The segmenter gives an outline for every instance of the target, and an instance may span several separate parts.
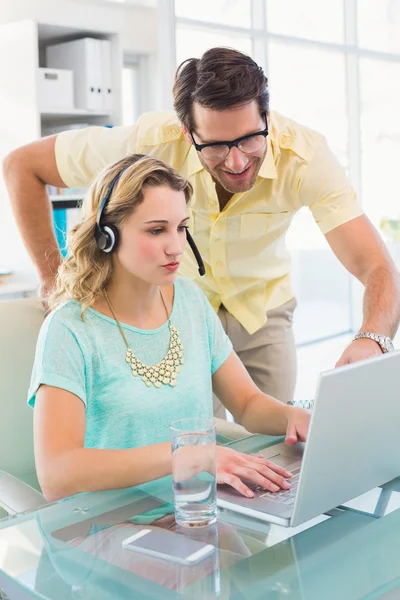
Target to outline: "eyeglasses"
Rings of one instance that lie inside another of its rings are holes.
[[[227,157],[232,147],[237,147],[242,152],[246,154],[250,154],[261,150],[266,144],[268,133],[268,126],[262,131],[258,132],[241,137],[233,141],[215,142],[204,144],[197,144],[190,130],[190,134],[194,145],[197,151],[201,153],[204,158],[210,160],[221,160]]]

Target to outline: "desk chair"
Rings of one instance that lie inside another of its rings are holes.
[[[4,301],[0,301],[0,505],[9,515],[33,508],[46,502],[44,496],[40,493],[35,471],[33,447],[33,411],[27,404],[27,396],[38,333],[44,318],[44,310],[41,301],[35,297]]]
[[[33,445],[33,411],[27,404],[27,397],[38,334],[44,318],[44,310],[41,301],[36,298],[29,298],[4,301],[0,301],[0,507],[10,515],[37,507],[47,502],[41,492],[36,476]],[[250,434],[241,426],[216,418],[217,433],[225,438],[234,439],[240,438]]]

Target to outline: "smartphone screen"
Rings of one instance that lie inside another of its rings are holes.
[[[122,544],[124,548],[167,559],[187,564],[192,564],[208,556],[214,549],[213,545],[194,540],[184,535],[158,528],[156,529],[143,529],[132,536],[124,540]]]

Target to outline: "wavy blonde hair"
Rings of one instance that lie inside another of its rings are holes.
[[[126,157],[106,168],[98,175],[86,194],[83,206],[83,219],[71,231],[68,237],[69,252],[67,257],[58,270],[55,290],[49,299],[50,308],[54,309],[64,302],[73,299],[80,303],[82,318],[86,309],[99,298],[103,288],[108,284],[112,274],[112,256],[99,249],[95,239],[95,229],[98,210],[112,180],[119,172],[123,171],[113,190],[102,217],[102,224],[115,226],[118,230],[143,200],[145,188],[166,185],[176,191],[183,191],[188,204],[193,192],[191,184],[183,178],[172,168],[162,161],[150,156],[135,154]]]

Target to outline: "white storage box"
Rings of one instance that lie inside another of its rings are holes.
[[[72,69],[74,76],[74,103],[76,108],[100,112],[113,110],[114,104],[114,98],[112,80],[112,57],[110,41],[87,37],[46,47],[46,64],[50,67],[57,69]]]
[[[73,74],[72,70],[62,69],[38,68],[38,104],[40,110],[53,109],[63,109],[68,110],[74,108],[73,91]]]

